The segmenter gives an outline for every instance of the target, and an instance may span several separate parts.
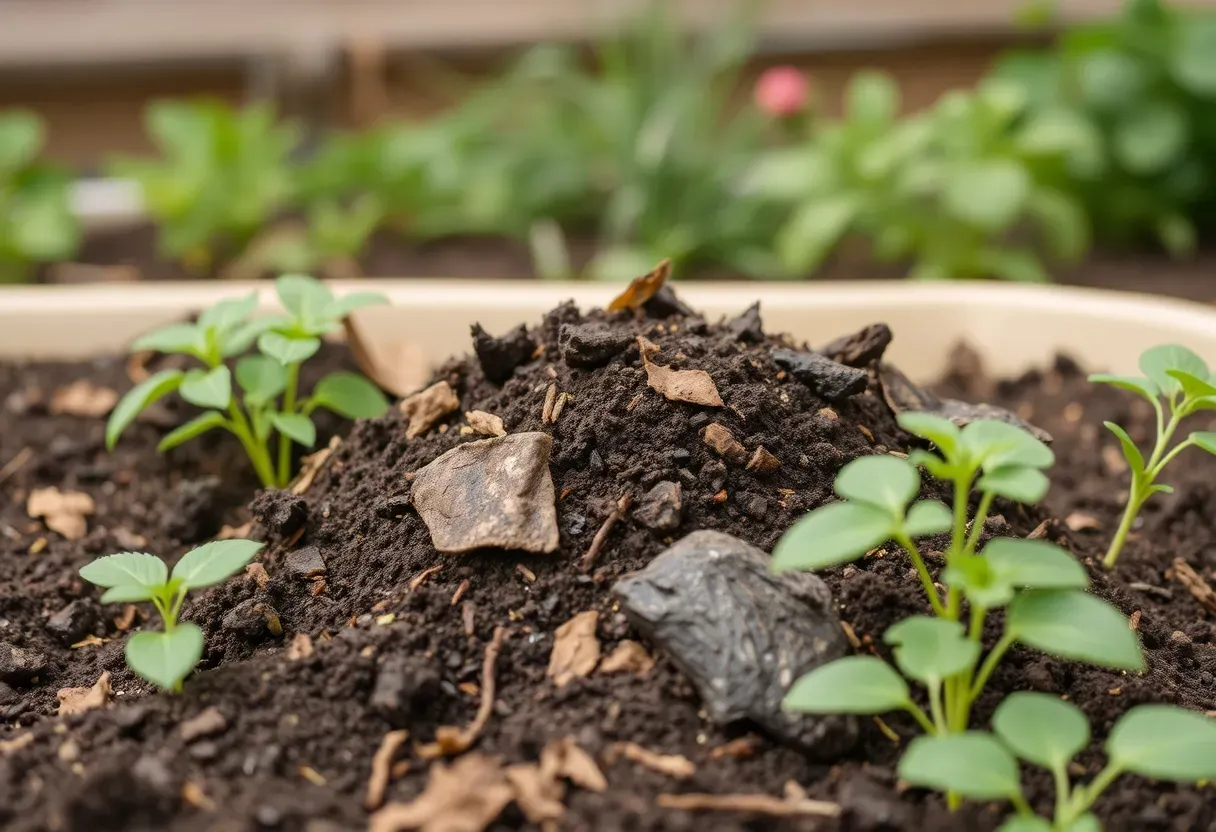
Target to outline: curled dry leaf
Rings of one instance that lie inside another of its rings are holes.
[[[325,467],[333,453],[341,443],[341,439],[334,435],[326,447],[306,456],[302,460],[299,474],[288,490],[294,495],[301,496],[308,491],[319,472]],[[233,535],[237,536],[247,536],[252,526],[252,521],[244,526],[238,528],[245,530],[243,535]]]
[[[82,687],[61,689],[56,693],[59,701],[58,715],[63,716],[80,713],[103,706],[108,702],[111,692],[110,675],[109,671],[104,671],[92,687]]]
[[[537,824],[551,823],[561,818],[566,810],[563,801],[565,788],[550,772],[545,772],[538,764],[525,763],[509,766],[504,773],[514,792],[514,800],[529,822]]]
[[[355,315],[345,318],[344,325],[348,345],[361,372],[384,390],[395,396],[404,397],[416,391],[426,382],[429,372],[426,351],[422,345],[413,341],[371,342],[364,338],[355,320]]]
[[[607,674],[626,672],[632,673],[641,678],[646,678],[654,667],[655,661],[640,643],[632,640],[623,640],[599,666],[599,672]]]
[[[245,570],[247,576],[256,583],[259,588],[263,589],[268,585],[270,578],[263,564],[259,562],[255,562],[246,565]]]
[[[496,415],[491,414],[484,411],[477,410],[464,413],[465,417],[473,431],[481,435],[494,436],[504,436],[506,432],[502,419]]]
[[[633,279],[625,291],[612,300],[607,307],[608,311],[618,311],[628,309],[637,309],[651,299],[663,286],[671,274],[671,260],[665,258],[650,272],[640,277]]]
[[[408,397],[400,402],[399,409],[408,419],[406,438],[415,438],[428,430],[440,419],[459,408],[459,399],[451,385],[446,381],[441,381],[423,390]]]
[[[365,795],[364,806],[368,811],[374,811],[382,805],[385,792],[390,781],[393,758],[408,737],[408,731],[396,730],[386,733],[373,757],[371,774]]]
[[[1103,528],[1102,523],[1095,517],[1089,514],[1078,511],[1073,511],[1065,520],[1065,524],[1071,531],[1097,531]]]
[[[705,406],[722,407],[724,403],[712,379],[705,370],[673,370],[669,367],[652,363],[651,358],[658,350],[657,346],[642,336],[637,336],[649,386],[672,401],[682,401]]]
[[[607,789],[608,784],[602,772],[590,754],[577,745],[571,736],[549,742],[542,751],[540,769],[569,780],[582,788],[599,793]]]
[[[578,614],[557,628],[547,672],[559,689],[577,677],[586,677],[598,664],[600,656],[600,646],[596,634],[599,612],[590,610]]]
[[[32,518],[43,518],[47,527],[69,540],[77,540],[84,536],[87,530],[86,518],[95,512],[95,503],[90,495],[80,492],[61,492],[56,486],[32,490],[27,502],[27,513]]]
[[[95,386],[87,380],[80,379],[64,387],[57,389],[50,400],[49,407],[50,412],[55,415],[67,415],[96,418],[107,415],[117,403],[118,395],[113,389]]]
[[[127,631],[134,625],[138,611],[134,604],[126,604],[119,616],[114,617],[113,622],[116,629],[120,631]]]
[[[409,803],[390,803],[370,817],[369,832],[406,832],[411,829],[426,832],[481,832],[493,822],[514,797],[515,789],[507,779],[499,760],[476,752],[464,755],[448,766],[438,761],[430,766],[427,784],[422,794]]]
[[[289,661],[296,661],[308,658],[313,655],[313,645],[311,637],[306,633],[297,633],[288,646],[286,655]]]
[[[618,755],[658,773],[682,780],[691,777],[696,771],[695,764],[682,755],[664,755],[633,742],[617,742],[611,746],[611,755],[614,760]]]

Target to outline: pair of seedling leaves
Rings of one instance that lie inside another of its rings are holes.
[[[164,624],[164,632],[139,632],[128,638],[125,653],[128,666],[138,675],[167,690],[179,690],[183,680],[202,657],[204,638],[202,630],[192,622],[177,622],[181,607],[188,592],[220,583],[241,570],[265,544],[246,540],[223,540],[205,544],[185,553],[170,573],[164,561],[152,554],[127,552],[102,557],[81,568],[80,577],[106,589],[100,600],[102,604],[151,602],[160,614]]]
[[[228,429],[240,438],[266,484],[284,485],[288,472],[274,470],[265,447],[272,430],[303,446],[313,446],[317,437],[310,413],[321,406],[348,418],[369,418],[384,414],[388,401],[376,386],[359,374],[339,371],[322,378],[308,398],[297,399],[298,367],[320,349],[322,336],[338,331],[347,315],[359,308],[388,302],[381,294],[357,293],[337,299],[322,282],[304,275],[285,275],[276,280],[276,292],[288,314],[249,319],[257,304],[257,294],[222,301],[201,313],[196,323],[174,323],[139,338],[131,349],[191,356],[206,365],[200,369],[159,371],[133,388],[116,406],[107,425],[106,442],[110,449],[139,413],[175,390],[188,402],[205,409],[203,413],[164,436],[157,449],[166,451],[215,428]],[[225,361],[248,351],[256,342],[260,354],[239,358],[232,373]],[[243,394],[245,413],[238,407],[232,392],[233,375]]]

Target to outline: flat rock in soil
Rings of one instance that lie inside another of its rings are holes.
[[[219,529],[222,522],[223,506],[217,495],[221,486],[221,480],[213,475],[180,482],[176,492],[176,503],[173,511],[168,514],[165,526],[166,533],[186,543],[197,543],[211,538]]]
[[[397,654],[386,658],[377,671],[370,698],[371,708],[394,728],[403,728],[409,724],[411,714],[429,704],[440,692],[441,674],[434,662],[423,657]]]
[[[535,349],[535,345],[529,337],[525,326],[521,324],[502,337],[493,337],[478,324],[474,324],[471,329],[474,345],[474,349],[485,376],[491,382],[499,384],[510,378],[516,368],[530,357]]]
[[[45,655],[37,651],[0,643],[0,681],[11,684],[27,684],[48,668],[48,661]]]
[[[325,562],[320,550],[317,546],[307,546],[288,553],[284,561],[287,570],[295,577],[305,579],[311,579],[325,574],[326,570]]]
[[[682,507],[681,488],[679,483],[668,481],[661,481],[649,490],[640,500],[633,514],[635,520],[647,528],[662,533],[669,533],[678,529],[682,519]]]
[[[559,542],[554,485],[548,468],[553,439],[543,432],[527,432],[462,444],[448,451],[415,473],[412,492],[414,505],[429,531],[436,550],[447,553],[461,553],[484,548],[497,548],[545,553],[554,552]]]
[[[577,325],[565,324],[560,327],[559,346],[565,363],[572,367],[583,369],[595,368],[607,364],[611,359],[631,345],[633,339],[628,331],[613,330],[605,326],[592,324]]]
[[[821,579],[808,573],[772,574],[765,552],[721,531],[699,530],[688,535],[660,554],[645,568],[618,581],[614,587],[626,615],[646,636],[667,651],[692,681],[714,721],[723,724],[750,719],[777,739],[824,760],[832,760],[849,749],[857,739],[857,727],[852,717],[796,715],[783,711],[781,701],[792,684],[807,671],[848,654],[848,643],[832,605],[831,593]]]
[[[92,631],[99,619],[99,610],[93,600],[81,598],[73,601],[50,618],[47,623],[47,630],[64,645],[70,645],[79,641]]]
[[[775,348],[770,352],[775,362],[787,370],[797,380],[827,400],[835,402],[860,393],[865,390],[868,383],[868,374],[864,370],[847,366],[817,353],[799,352],[783,348]]]
[[[283,490],[268,489],[259,493],[250,505],[251,514],[261,525],[274,534],[285,537],[291,535],[306,523],[308,516],[308,502],[302,497]]]
[[[760,313],[760,302],[756,301],[741,314],[727,323],[726,328],[736,340],[749,343],[761,343],[764,339],[764,335]]]
[[[882,358],[893,337],[891,330],[886,324],[876,323],[865,327],[858,332],[833,340],[815,351],[833,360],[851,367],[862,368]]]

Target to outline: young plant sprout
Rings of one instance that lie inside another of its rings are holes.
[[[134,673],[166,690],[180,691],[183,679],[189,674],[202,656],[205,635],[196,624],[177,620],[188,591],[219,584],[243,568],[262,547],[262,543],[245,540],[222,540],[205,544],[185,553],[170,573],[164,561],[152,554],[125,552],[99,558],[80,569],[81,578],[106,589],[99,602],[104,603],[131,603],[151,601],[163,620],[163,632],[138,632],[129,638],[125,651],[126,662]]]
[[[1140,356],[1139,365],[1145,377],[1127,377],[1099,374],[1090,376],[1089,381],[1108,384],[1136,393],[1150,402],[1156,414],[1156,438],[1147,460],[1125,430],[1114,422],[1104,422],[1105,426],[1118,438],[1131,471],[1129,495],[1122,519],[1103,561],[1107,568],[1114,566],[1142,506],[1156,493],[1172,493],[1172,487],[1156,481],[1167,465],[1183,451],[1193,445],[1216,455],[1216,432],[1193,432],[1185,439],[1169,447],[1183,419],[1200,410],[1216,410],[1216,374],[1210,371],[1203,359],[1187,348],[1176,345],[1163,345],[1148,349]]]
[[[343,319],[356,309],[388,302],[381,294],[359,293],[336,299],[322,282],[304,275],[284,275],[276,281],[276,291],[287,315],[249,319],[256,305],[256,292],[239,299],[223,300],[201,314],[196,323],[173,323],[139,338],[131,349],[192,356],[205,366],[187,371],[164,369],[129,390],[113,410],[106,429],[106,445],[111,450],[124,430],[144,410],[169,392],[177,391],[185,401],[205,409],[203,413],[167,434],[157,447],[163,452],[215,428],[227,430],[239,439],[264,486],[284,487],[291,478],[291,443],[312,446],[317,434],[310,415],[321,406],[348,418],[370,418],[382,415],[389,405],[380,390],[362,375],[338,371],[320,380],[309,397],[300,397],[299,382],[301,364],[320,350],[321,336],[341,329]],[[248,351],[256,343],[260,354],[243,356],[236,361],[234,374],[225,362]],[[243,395],[239,400],[232,390],[233,374]],[[272,435],[277,433],[277,456],[271,452]]]
[[[997,538],[978,551],[984,522],[996,496],[1030,504],[1043,499],[1049,483],[1042,471],[1053,463],[1051,450],[1023,430],[999,421],[979,420],[961,429],[944,419],[919,412],[899,416],[900,427],[935,444],[941,455],[919,450],[907,460],[887,455],[865,456],[843,467],[834,485],[842,501],[817,509],[795,524],[777,545],[773,557],[774,570],[818,570],[850,561],[891,540],[906,550],[919,576],[935,616],[916,615],[891,626],[884,635],[902,675],[878,657],[850,656],[812,670],[792,685],[785,702],[787,708],[813,713],[877,714],[895,710],[908,711],[929,735],[958,735],[968,729],[971,709],[1002,657],[1016,642],[1074,660],[1137,671],[1144,667],[1136,636],[1119,610],[1085,591],[1089,581],[1084,570],[1069,553],[1045,541]],[[950,531],[941,578],[948,590],[942,599],[914,538]],[[911,503],[921,487],[917,464],[954,487],[953,512],[932,499]],[[1004,633],[984,658],[981,639],[990,611],[1005,607]],[[928,691],[928,714],[914,702],[904,676],[921,683]],[[972,488],[980,492],[978,509],[968,532],[967,509]],[[964,625],[962,601],[966,600],[970,618]]]
[[[1116,722],[1106,742],[1107,764],[1088,784],[1070,785],[1068,768],[1074,757],[1090,743],[1090,730],[1082,710],[1050,694],[1019,692],[1004,698],[992,719],[995,735],[979,731],[914,738],[898,765],[899,778],[913,785],[950,792],[975,801],[1009,800],[1018,811],[1001,826],[999,832],[1098,832],[1103,827],[1090,809],[1106,788],[1124,773],[1162,780],[1194,782],[1216,778],[1216,721],[1201,714],[1166,705],[1144,705],[1132,708]],[[1051,821],[1033,814],[1022,793],[1018,759],[1046,769],[1053,774],[1056,792],[1054,815]]]

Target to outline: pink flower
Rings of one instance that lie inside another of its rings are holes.
[[[798,113],[808,104],[809,94],[809,82],[805,75],[795,67],[786,65],[769,68],[759,78],[754,89],[754,101],[761,110],[774,117],[787,117]]]

